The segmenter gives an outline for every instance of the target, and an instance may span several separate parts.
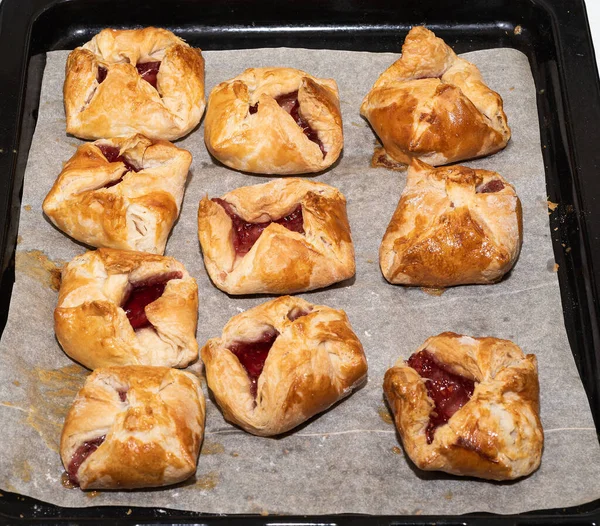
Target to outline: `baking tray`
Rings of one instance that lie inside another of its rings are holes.
[[[271,47],[301,47],[399,53],[405,36],[412,25],[425,24],[459,53],[487,48],[512,47],[528,55],[536,86],[541,139],[549,201],[561,204],[549,218],[553,245],[558,271],[565,323],[571,348],[589,399],[596,427],[600,426],[600,336],[598,323],[600,286],[595,274],[600,271],[600,162],[600,86],[583,0],[310,0],[296,1],[234,0],[213,3],[206,0],[148,0],[144,2],[116,0],[3,0],[0,6],[0,86],[0,330],[5,326],[14,276],[14,260],[24,171],[35,125],[46,52],[79,46],[104,27],[126,28],[155,25],[168,28],[195,46],[207,50]],[[0,497],[0,522],[8,524],[96,523],[101,524],[240,524],[261,525],[320,524],[398,524],[491,525],[593,524],[600,520],[600,500],[572,508],[538,511],[512,516],[477,514],[458,516],[374,516],[356,515],[263,517],[259,515],[218,516],[173,510],[120,507],[62,508],[3,491]]]

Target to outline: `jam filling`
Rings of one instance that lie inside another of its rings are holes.
[[[107,75],[107,70],[106,68],[102,66],[98,66],[97,75],[96,79],[99,84],[103,82],[105,79]]]
[[[264,230],[272,223],[276,223],[281,225],[292,231],[304,234],[303,221],[302,206],[298,205],[290,214],[274,221],[270,221],[259,223],[251,223],[244,220],[233,211],[233,207],[225,201],[219,198],[211,199],[221,206],[232,220],[234,232],[234,249],[239,256],[243,256],[249,252]]]
[[[305,310],[298,307],[296,307],[287,313],[287,318],[292,322],[296,320],[301,317],[308,315],[311,311],[309,310]]]
[[[303,117],[299,113],[299,109],[300,105],[298,99],[298,90],[275,98],[280,107],[290,114],[298,126],[300,127],[307,138],[318,145],[322,153],[324,158],[327,152],[319,138],[317,133]],[[252,106],[249,107],[249,113],[254,115],[258,110],[258,102]]]
[[[123,402],[127,401],[127,389],[117,389],[117,392],[119,396],[121,402]]]
[[[499,179],[492,179],[485,184],[480,186],[476,189],[476,193],[494,193],[503,190],[505,186],[503,182]]]
[[[246,371],[251,382],[251,392],[254,398],[257,394],[257,382],[263,370],[268,354],[279,334],[280,333],[274,329],[264,333],[260,339],[252,342],[235,342],[229,346],[229,350],[237,357],[239,361]]]
[[[426,349],[408,358],[407,364],[418,372],[421,377],[427,379],[426,386],[429,397],[434,401],[435,406],[430,415],[430,419],[426,431],[427,444],[432,443],[436,429],[440,426],[446,424],[453,414],[469,401],[474,391],[474,382],[466,377],[452,373]]]
[[[98,447],[105,441],[106,435],[85,442],[79,446],[73,455],[67,469],[67,473],[70,481],[76,486],[79,486],[78,475],[78,471],[80,467],[87,458],[98,449]]]
[[[152,326],[147,317],[145,311],[146,306],[160,298],[164,292],[167,282],[173,279],[182,279],[182,272],[175,271],[168,274],[132,285],[122,305],[122,307],[126,314],[133,329],[136,330]]]
[[[140,63],[136,65],[136,69],[141,77],[156,89],[157,89],[157,75],[162,61],[151,61],[153,62]],[[102,66],[98,66],[96,78],[97,82],[100,84],[105,80],[108,70]]]
[[[109,145],[98,145],[98,147],[102,153],[109,163],[116,162],[121,162],[126,165],[127,170],[122,175],[120,179],[113,181],[111,181],[104,185],[103,188],[108,188],[116,185],[120,183],[123,179],[126,174],[130,171],[138,172],[140,170],[129,162],[124,156],[120,155],[120,149],[117,147]]]
[[[140,63],[136,64],[136,68],[141,77],[150,84],[156,89],[157,87],[157,75],[161,65],[161,61],[154,61],[152,62]]]

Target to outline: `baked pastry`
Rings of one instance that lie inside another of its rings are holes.
[[[352,277],[355,272],[354,251],[346,211],[346,199],[337,189],[325,184],[292,178],[274,180],[269,183],[238,188],[217,199],[202,198],[198,213],[198,231],[206,268],[211,279],[218,288],[230,294],[274,293],[279,294],[300,292],[323,287]]]
[[[183,481],[195,473],[198,456],[204,433],[205,401],[198,379],[190,373],[162,367],[128,366],[98,369],[89,376],[74,401],[65,419],[60,444],[61,459],[71,482],[83,489],[128,489],[164,486]]]
[[[492,154],[504,148],[511,137],[501,97],[485,84],[477,67],[456,55],[452,49],[425,27],[413,27],[407,36],[402,49],[402,56],[381,75],[363,101],[360,112],[368,120],[383,145],[383,149],[377,148],[373,157],[372,165],[404,169],[411,159],[418,158],[432,165],[440,165]]]
[[[144,253],[109,249],[98,249],[76,257],[63,269],[58,301],[54,314],[56,336],[66,354],[90,369],[119,365],[148,365],[184,368],[198,356],[198,346],[195,338],[197,319],[198,300],[197,285],[181,263],[172,258]]]
[[[512,342],[495,338],[474,338],[447,332],[430,338],[405,362],[401,359],[385,373],[383,388],[406,452],[418,468],[428,470],[495,480],[509,480],[529,475],[540,466],[544,437],[539,415],[539,390],[536,358],[533,354],[524,355],[520,348]]]
[[[261,436],[272,436],[288,431],[347,396],[367,378],[367,363],[362,346],[352,329],[344,311],[313,305],[299,298],[287,296],[269,301],[235,316],[225,325],[221,338],[210,339],[202,349],[201,354],[205,367],[207,382],[225,418],[250,433]]]
[[[67,132],[83,139],[99,139],[140,133],[152,139],[175,140],[189,133],[199,123],[205,108],[204,85],[204,62],[200,50],[192,48],[172,33],[164,29],[150,27],[142,29],[124,30],[104,29],[85,44],[71,52],[67,60],[64,92]]]
[[[169,233],[178,217],[192,156],[188,151],[178,148],[166,141],[153,141],[139,135],[128,137],[115,138],[83,144],[66,164],[43,203],[43,210],[56,226],[75,239],[95,247],[107,247],[163,254]]]
[[[521,205],[513,187],[497,173],[460,166],[434,168],[414,159],[409,167],[406,186],[380,246],[380,267],[386,279],[395,284],[443,287],[465,284],[487,284],[496,282],[512,268],[518,257],[522,240],[522,218]]]
[[[337,83],[332,79],[319,79],[299,70],[288,68],[251,68],[234,78],[218,85],[211,91],[205,122],[205,142],[210,153],[228,167],[247,172],[284,175],[318,172],[330,167],[338,158],[343,146],[343,135]]]

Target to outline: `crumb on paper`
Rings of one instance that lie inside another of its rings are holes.
[[[91,490],[93,491],[86,491],[84,492],[86,496],[87,497],[91,499],[97,498],[98,496],[102,494],[102,492],[95,490]]]
[[[382,421],[388,424],[392,425],[393,423],[393,419],[389,411],[386,406],[382,406],[378,408],[378,413]]]
[[[397,446],[393,446],[392,448],[392,452],[395,454],[400,455],[402,454],[402,450]]]
[[[521,35],[522,33],[522,26],[520,25],[516,25],[513,31],[515,35]]]
[[[128,509],[126,513],[126,515],[131,515],[132,513],[132,509]]]
[[[17,251],[15,258],[15,270],[24,274],[34,279],[55,291],[59,291],[61,280],[61,270],[65,262],[60,260],[52,261],[45,253],[40,250],[30,250],[21,252]]]
[[[446,289],[445,288],[429,287],[420,287],[423,292],[429,295],[434,296],[440,296],[444,293]]]
[[[24,205],[24,209],[27,211],[31,211],[32,210],[32,206],[28,204],[26,205]]]
[[[553,268],[553,272],[558,272],[559,266],[559,264],[557,263],[555,263]]]
[[[547,200],[547,205],[549,210],[552,212],[559,206],[558,203],[553,202],[549,200]]]
[[[269,514],[270,513],[266,510],[261,510],[260,515],[263,516],[268,516]]]

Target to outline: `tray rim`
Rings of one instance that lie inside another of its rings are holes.
[[[556,47],[559,82],[564,114],[571,116],[562,130],[567,149],[569,167],[575,188],[573,192],[585,268],[580,269],[585,276],[586,288],[585,298],[590,313],[597,314],[600,295],[600,282],[595,279],[594,269],[600,269],[600,247],[591,246],[591,239],[600,239],[600,221],[594,222],[593,207],[596,194],[600,199],[600,182],[592,187],[599,192],[582,189],[584,176],[600,165],[600,154],[595,152],[594,135],[588,132],[589,122],[600,123],[600,86],[584,0],[524,0],[532,5],[541,7],[550,17]],[[4,80],[11,72],[17,80],[17,89],[11,89],[0,103],[0,112],[4,117],[0,123],[0,169],[10,177],[0,178],[0,213],[7,211],[0,225],[0,252],[3,280],[9,263],[5,251],[15,251],[8,248],[13,233],[16,240],[16,227],[8,216],[15,202],[15,175],[18,168],[26,74],[34,21],[58,4],[70,4],[69,0],[30,0],[25,9],[18,5],[20,0],[3,0],[0,6],[0,50],[7,47],[8,37],[13,37],[10,48],[22,60],[0,74]],[[330,523],[362,524],[366,518],[374,524],[389,524],[393,523],[420,524],[435,522],[451,524],[535,524],[551,522],[557,524],[582,524],[594,522],[600,518],[600,499],[580,506],[558,510],[541,510],[515,515],[495,515],[483,513],[455,516],[374,516],[350,514],[313,517],[303,516],[287,516],[281,519],[249,515],[219,516],[201,513],[173,510],[166,516],[151,508],[105,507],[76,508],[70,511],[98,511],[98,521],[106,521],[105,509],[113,520],[120,516],[119,523],[128,524],[145,520],[155,523],[161,519],[181,523],[196,523],[199,518],[204,523],[223,521],[248,524],[317,524]],[[69,510],[3,491],[0,500],[0,518],[25,523],[34,518],[15,513],[6,513],[6,505],[12,500],[32,506],[36,504],[64,510]],[[585,364],[598,374],[600,361],[600,332],[597,321],[592,321],[592,356],[587,355]],[[600,375],[596,374],[596,383],[591,394],[589,385],[583,382],[591,403],[594,399],[600,407]],[[572,80],[582,71],[589,71],[591,65],[594,74],[585,77],[585,84],[575,91]],[[64,516],[44,517],[45,522],[70,520]],[[583,102],[596,102],[596,106],[582,105],[581,88],[588,92]],[[20,23],[13,24],[16,10],[20,10]],[[111,513],[121,509],[122,515]],[[84,522],[94,522],[88,518]]]

